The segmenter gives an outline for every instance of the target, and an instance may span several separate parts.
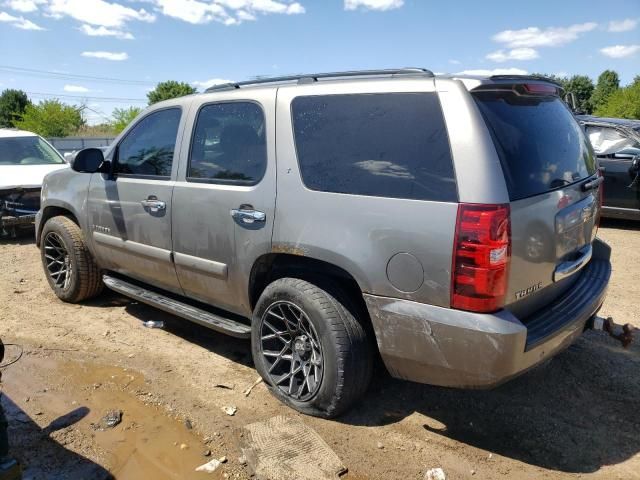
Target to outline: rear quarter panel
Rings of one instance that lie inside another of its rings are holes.
[[[278,90],[276,119],[277,127],[277,193],[276,214],[273,237],[273,250],[305,256],[325,261],[343,268],[354,277],[363,292],[445,306],[449,306],[451,256],[457,209],[456,203],[409,200],[316,191],[308,189],[302,181],[296,153],[291,114],[291,102],[296,96],[311,95],[410,92],[434,92],[434,80],[425,78],[402,81],[357,82],[323,83],[305,86],[283,87]],[[400,291],[388,281],[387,270],[390,259],[398,253],[409,253],[416,258],[421,266],[412,265],[406,275],[412,275],[418,288],[412,291]]]

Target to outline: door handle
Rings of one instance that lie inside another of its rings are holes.
[[[264,212],[258,211],[243,205],[238,209],[232,209],[230,212],[233,218],[246,224],[252,224],[256,222],[265,222],[266,218],[266,214]]]
[[[166,202],[158,200],[156,196],[149,196],[146,200],[142,200],[140,203],[144,208],[148,208],[150,212],[154,213],[166,210]]]
[[[558,265],[555,270],[553,276],[553,281],[556,282],[561,280],[569,276],[584,267],[590,260],[592,256],[592,245],[587,245],[580,250],[580,257],[573,261],[564,262]]]

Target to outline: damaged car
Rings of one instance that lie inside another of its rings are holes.
[[[103,287],[225,334],[250,340],[253,362],[271,393],[301,413],[325,417],[340,415],[366,393],[378,354],[393,377],[445,387],[491,388],[521,374],[570,346],[588,328],[604,329],[627,346],[631,339],[631,326],[619,334],[612,321],[598,317],[611,276],[610,248],[597,237],[602,181],[590,143],[561,97],[562,87],[548,80],[529,76],[437,76],[424,68],[311,74],[217,85],[202,93],[154,103],[120,134],[106,154],[95,147],[78,152],[69,169],[48,175],[43,186],[43,204],[36,220],[36,239],[46,280],[59,299],[73,304],[98,295]]]
[[[15,235],[18,229],[33,227],[35,216],[40,207],[40,195],[43,179],[48,173],[68,166],[61,155],[45,140],[35,133],[13,129],[0,129],[0,236]]]
[[[597,156],[604,178],[603,201],[602,215],[606,217],[633,220],[640,220],[640,121],[634,120],[611,118],[603,118],[583,115],[576,117],[583,126]]]

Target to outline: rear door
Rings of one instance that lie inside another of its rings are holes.
[[[96,173],[92,176],[88,197],[89,224],[96,254],[101,265],[108,269],[177,293],[181,293],[171,256],[172,245],[171,232],[172,197],[177,167],[177,153],[180,143],[182,108],[176,106],[154,111],[138,121],[119,142],[112,153],[114,164],[112,175]]]
[[[181,164],[173,199],[173,237],[175,266],[182,289],[190,297],[242,315],[251,315],[247,289],[252,266],[257,258],[271,251],[271,240],[275,211],[276,192],[275,139],[274,123],[276,90],[270,88],[252,92],[252,99],[239,97],[236,92],[221,92],[211,96],[201,96],[192,107],[187,135],[192,140],[183,147],[183,157],[188,160]]]
[[[550,84],[545,84],[550,88],[521,85],[494,85],[484,86],[472,92],[493,139],[503,170],[510,200],[512,237],[512,254],[507,295],[505,302],[510,310],[520,317],[526,316],[550,302],[566,290],[576,278],[576,273],[591,259],[591,242],[595,239],[599,204],[595,157],[582,129]]]

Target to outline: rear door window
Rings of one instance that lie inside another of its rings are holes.
[[[267,156],[265,130],[265,117],[261,107],[253,102],[231,102],[205,105],[198,113],[192,141],[187,177],[189,181],[246,185],[256,185],[263,177],[267,166]]]
[[[308,188],[321,191],[360,195],[449,202],[457,202],[457,188],[447,133],[439,101],[435,93],[394,93],[390,94],[373,94],[306,96],[295,98],[291,104],[296,148],[303,181]]]
[[[595,173],[596,168],[594,156],[582,129],[561,99],[555,96],[522,96],[512,90],[474,92],[474,98],[492,135],[502,166],[511,200],[515,200],[541,194],[571,184]]]

